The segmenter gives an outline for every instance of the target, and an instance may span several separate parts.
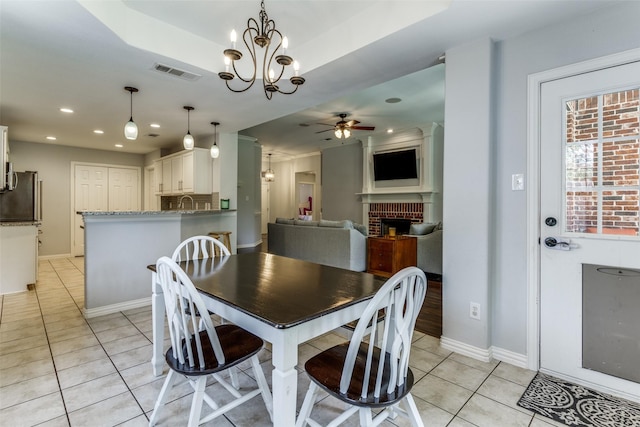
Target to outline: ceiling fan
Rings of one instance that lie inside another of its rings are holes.
[[[334,130],[335,136],[340,139],[341,138],[349,138],[351,134],[351,130],[373,130],[376,128],[373,126],[356,126],[361,122],[354,120],[346,121],[347,113],[341,113],[336,116],[341,119],[334,125],[330,125],[322,123],[317,123],[327,126],[332,126],[334,129],[329,129],[317,132],[315,133],[320,133],[332,130]]]

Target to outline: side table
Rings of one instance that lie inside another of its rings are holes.
[[[382,236],[368,237],[367,242],[367,272],[375,274],[380,276],[389,277],[405,267],[417,265],[417,238],[399,235],[401,236]]]

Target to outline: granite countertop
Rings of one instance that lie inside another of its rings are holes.
[[[83,216],[151,216],[174,215],[179,214],[183,215],[206,214],[219,214],[229,212],[236,212],[236,209],[225,209],[223,210],[174,210],[152,211],[79,211],[75,212]]]
[[[41,223],[38,221],[2,221],[1,223],[0,221],[0,226],[6,227],[21,226],[39,226]]]

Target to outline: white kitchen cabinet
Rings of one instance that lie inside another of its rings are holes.
[[[182,194],[210,194],[212,191],[212,163],[209,150],[200,148],[195,148],[192,150],[187,150],[171,155],[164,157],[160,160],[156,161],[155,167],[156,181],[159,181],[157,195]]]
[[[27,290],[27,285],[36,283],[37,265],[37,225],[2,225],[0,228],[0,270],[3,272],[0,276],[0,294],[8,294]]]
[[[163,158],[162,163],[162,194],[165,195],[172,194],[172,177],[171,158]]]
[[[163,182],[164,184],[163,177],[164,179],[163,172],[163,160],[155,160],[154,163],[154,171],[155,185],[153,190],[156,195],[163,195]]]

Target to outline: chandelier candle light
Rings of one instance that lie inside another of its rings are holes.
[[[242,34],[242,39],[253,61],[253,74],[248,79],[240,75],[236,68],[236,62],[242,58],[242,53],[236,49],[237,32],[233,29],[231,33],[231,48],[224,50],[225,71],[218,74],[230,90],[237,93],[243,92],[252,87],[257,77],[257,63],[256,44],[263,49],[263,57],[262,72],[263,88],[267,99],[272,100],[273,93],[290,94],[296,92],[299,86],[305,83],[305,79],[299,75],[299,63],[286,53],[288,46],[288,39],[277,30],[274,21],[268,18],[265,8],[264,1],[262,1],[259,16],[259,22],[252,18],[248,18],[247,27]],[[293,64],[293,75],[288,79],[294,87],[290,90],[283,90],[278,85],[284,74],[286,67]],[[231,87],[229,82],[237,76],[247,87],[236,89]],[[273,66],[281,65],[279,73],[275,73]],[[281,54],[276,55],[280,48],[282,48]],[[274,59],[277,65],[273,63]]]
[[[130,120],[126,124],[124,128],[124,134],[127,139],[132,140],[136,140],[138,135],[138,129],[135,123],[132,118],[132,97],[133,93],[138,93],[138,88],[128,86],[123,89],[130,92]]]
[[[217,122],[211,122],[215,129],[214,132],[214,142],[210,149],[210,156],[214,159],[219,157],[220,151],[218,146],[217,145],[217,126],[221,123]]]
[[[183,107],[188,113],[188,130],[186,135],[184,136],[183,141],[183,145],[185,149],[190,150],[194,148],[194,139],[192,135],[190,133],[190,111],[194,110],[194,107],[190,106],[185,106]]]

